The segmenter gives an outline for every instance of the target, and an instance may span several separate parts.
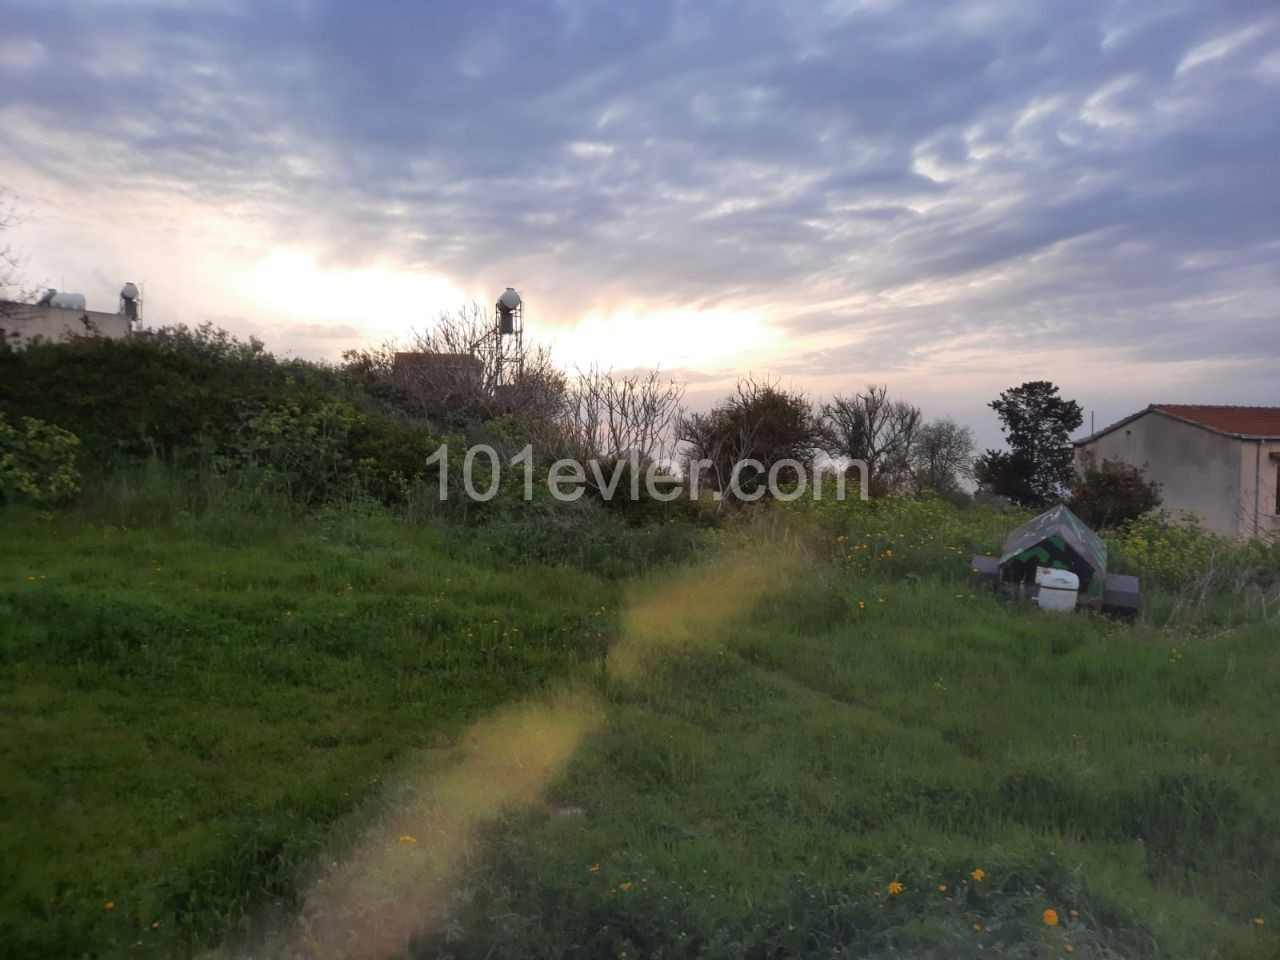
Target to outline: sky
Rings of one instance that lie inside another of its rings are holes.
[[[926,412],[970,424],[984,446],[1000,440],[989,400],[1027,379],[1053,379],[1100,427],[1152,402],[1280,404],[1280,9],[1272,2],[878,2],[874,0],[539,0],[432,2],[0,0],[0,186],[16,199],[22,221],[2,238],[20,250],[27,284],[86,293],[91,308],[113,310],[122,281],[143,283],[147,324],[212,322],[284,354],[335,360],[344,349],[400,338],[472,299],[487,305],[508,285],[525,295],[527,337],[550,344],[562,364],[660,368],[687,383],[690,404],[707,405],[744,373],[772,377],[817,399],[879,381]]]

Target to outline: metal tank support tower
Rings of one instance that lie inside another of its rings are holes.
[[[523,369],[523,302],[518,292],[509,286],[495,303],[495,347],[498,384],[511,384],[518,380]]]
[[[141,320],[141,295],[138,286],[131,282],[126,282],[120,292],[118,313],[128,318],[132,328]]]

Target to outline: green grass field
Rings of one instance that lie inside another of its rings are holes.
[[[806,565],[734,599],[720,617],[686,619],[724,587],[713,567],[691,585],[665,577],[637,587],[634,603],[656,605],[660,615],[641,624],[675,641],[644,653],[645,668],[606,685],[607,721],[555,788],[552,804],[582,807],[582,816],[563,821],[536,810],[490,829],[473,868],[459,944],[433,943],[458,956],[790,957],[794,956],[1275,957],[1275,892],[1280,882],[1280,730],[1273,716],[1280,675],[1279,630],[1262,624],[1215,636],[1186,637],[1085,616],[1050,616],[937,582],[878,582]]]
[[[261,516],[118,494],[63,512],[0,511],[0,952],[15,956],[182,955],[210,948],[222,956],[695,957],[1276,957],[1280,874],[1280,627],[1259,617],[1228,628],[1127,625],[1088,615],[1055,616],[969,592],[965,554],[1014,521],[976,514],[969,541],[954,529],[943,540],[876,548],[878,564],[771,529],[713,537],[695,561],[617,581],[555,559],[542,540],[495,551],[504,533],[404,521],[360,507]],[[626,539],[608,548],[613,576]]]
[[[229,510],[194,518],[125,507],[100,516],[0,511],[0,710],[4,718],[0,770],[0,954],[51,957],[132,953],[139,939],[159,956],[238,933],[266,906],[292,903],[300,873],[333,836],[379,798],[380,781],[406,752],[441,745],[503,700],[535,690],[568,670],[594,641],[593,615],[615,589],[578,569],[539,567],[514,568],[480,548],[372,512],[316,518],[239,516]]]

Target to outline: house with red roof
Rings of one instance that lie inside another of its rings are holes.
[[[1075,443],[1076,463],[1081,466],[1088,461],[1118,460],[1142,468],[1148,478],[1160,484],[1165,510],[1196,513],[1208,529],[1224,534],[1254,537],[1280,534],[1280,407],[1177,404],[1154,404]]]

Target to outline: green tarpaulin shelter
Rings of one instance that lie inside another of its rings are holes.
[[[1003,579],[1018,582],[1034,582],[1036,568],[1041,566],[1072,571],[1079,577],[1081,593],[1101,597],[1106,577],[1107,548],[1100,538],[1064,505],[1058,505],[1014,530],[1006,539],[1000,565]]]

